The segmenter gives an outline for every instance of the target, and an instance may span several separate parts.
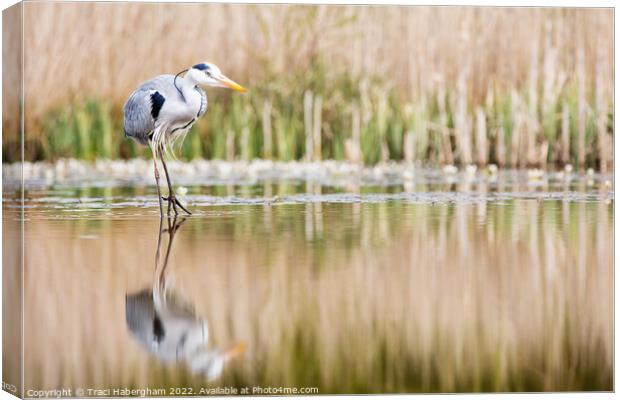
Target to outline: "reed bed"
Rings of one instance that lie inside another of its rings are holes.
[[[495,164],[512,167],[541,166],[566,163],[609,169],[612,161],[613,119],[613,11],[606,9],[453,7],[313,6],[186,4],[126,4],[26,3],[25,8],[25,55],[27,159],[37,159],[67,156],[126,158],[146,154],[122,137],[122,102],[137,84],[159,73],[174,73],[204,58],[217,63],[227,74],[251,88],[244,97],[210,90],[210,110],[183,146],[182,156],[215,158],[342,159],[370,164],[388,160],[405,160],[428,164]],[[10,141],[4,140],[4,160],[15,160]],[[7,120],[3,125],[16,137],[17,125]]]
[[[612,390],[613,371],[613,241],[612,206],[604,203],[545,202],[516,200],[503,204],[312,204],[289,206],[224,207],[212,212],[225,218],[190,219],[181,229],[174,242],[169,272],[175,294],[195,307],[197,314],[208,320],[213,346],[224,347],[241,340],[248,345],[244,356],[228,365],[219,386],[316,386],[324,393]],[[125,295],[152,286],[158,226],[156,218],[148,221],[98,219],[53,221],[35,217],[26,224],[27,241],[25,295],[27,387],[130,387],[205,386],[205,381],[175,365],[166,366],[153,360],[126,332],[124,309]],[[306,191],[319,194],[322,188],[310,184]],[[265,193],[276,189],[266,183]]]

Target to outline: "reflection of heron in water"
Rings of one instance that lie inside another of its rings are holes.
[[[167,218],[167,229],[161,219],[160,224],[156,258],[156,263],[154,283],[152,289],[146,289],[126,296],[126,323],[133,336],[155,357],[166,362],[173,362],[184,361],[191,371],[206,376],[208,380],[215,380],[222,374],[225,363],[243,352],[245,346],[241,343],[225,350],[207,348],[209,333],[207,321],[197,316],[192,307],[169,290],[164,280],[174,236],[185,220]],[[166,232],[170,236],[162,259],[162,238]]]

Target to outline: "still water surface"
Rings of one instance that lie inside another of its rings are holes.
[[[152,187],[132,188],[55,187],[28,191],[25,206],[25,387],[34,389],[79,388],[189,388],[187,394],[200,394],[200,388],[233,387],[263,387],[318,388],[318,393],[436,392],[467,391],[612,390],[613,226],[613,193],[599,187],[500,187],[377,187],[333,188],[307,183],[265,183],[257,185],[192,186],[188,194],[194,216],[160,221]],[[18,201],[9,194],[4,203],[5,237],[18,217]]]

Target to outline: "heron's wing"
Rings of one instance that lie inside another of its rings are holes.
[[[124,125],[125,135],[144,143],[148,141],[149,136],[154,129],[158,114],[165,101],[165,97],[156,90],[142,89],[138,89],[132,93],[124,106]]]
[[[146,82],[139,86],[130,96],[124,106],[124,127],[126,136],[132,137],[144,144],[148,142],[149,136],[153,131],[156,125],[159,114],[166,101],[174,96],[178,96],[178,93],[174,87],[174,76],[170,75],[161,75]]]

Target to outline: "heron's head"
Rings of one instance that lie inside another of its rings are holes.
[[[207,62],[203,62],[195,65],[188,70],[187,77],[202,85],[206,86],[230,88],[231,89],[242,92],[246,92],[246,89],[221,73],[220,69],[214,64]]]

